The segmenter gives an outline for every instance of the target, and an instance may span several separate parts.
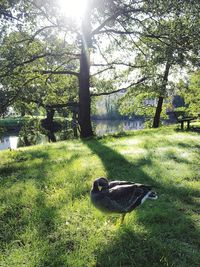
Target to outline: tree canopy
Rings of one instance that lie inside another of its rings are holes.
[[[24,101],[40,101],[42,105],[63,104],[72,99],[78,102],[79,111],[78,118],[82,137],[87,137],[93,134],[90,117],[91,113],[91,98],[99,95],[110,94],[123,90],[129,92],[138,90],[141,84],[155,95],[162,98],[166,93],[169,72],[172,66],[180,67],[198,67],[199,57],[199,44],[198,39],[200,31],[199,23],[200,5],[198,0],[184,1],[173,1],[147,0],[139,1],[117,0],[108,1],[92,0],[86,1],[85,14],[78,18],[66,16],[56,0],[35,1],[25,0],[17,0],[9,1],[3,0],[0,6],[1,34],[0,62],[1,104],[0,112],[20,99]]]

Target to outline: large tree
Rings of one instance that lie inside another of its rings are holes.
[[[136,53],[141,50],[138,41],[142,36],[150,37],[162,40],[166,38],[165,34],[152,32],[151,23],[159,23],[161,19],[168,20],[171,16],[175,16],[179,13],[180,19],[189,6],[193,8],[199,5],[197,1],[192,1],[192,4],[185,1],[181,7],[179,1],[174,1],[169,4],[162,1],[155,0],[149,1],[134,1],[120,0],[112,1],[88,0],[84,15],[79,21],[63,17],[59,10],[58,6],[54,0],[36,1],[14,1],[21,4],[16,6],[14,14],[19,18],[19,24],[12,26],[21,31],[28,32],[29,37],[25,36],[19,41],[22,47],[26,46],[28,50],[31,43],[37,38],[41,41],[48,41],[49,45],[46,49],[33,51],[20,61],[16,62],[15,57],[10,59],[10,63],[1,65],[1,73],[0,77],[4,78],[7,75],[13,75],[22,71],[33,61],[39,61],[45,57],[50,57],[53,63],[48,68],[44,69],[39,67],[34,71],[44,75],[50,74],[53,75],[58,74],[73,75],[78,79],[79,87],[78,91],[79,99],[79,122],[81,130],[81,137],[87,137],[93,134],[90,117],[91,95],[97,95],[95,84],[91,79],[95,74],[105,80],[114,79],[114,91],[124,88],[129,88],[138,81],[144,81],[144,77],[133,75],[138,66],[134,61]],[[66,49],[68,54],[71,58],[71,65],[67,64],[64,58],[61,64],[56,65],[56,56],[63,54],[63,48]],[[54,45],[54,40],[58,38],[63,41],[58,50]],[[113,93],[108,90],[106,92],[102,89],[100,94]],[[20,24],[20,18],[26,22]],[[13,9],[10,9],[11,14]]]
[[[145,100],[152,97],[157,98],[157,104],[153,103],[151,111],[154,111],[153,124],[151,125],[155,128],[159,127],[161,114],[164,100],[165,99],[173,94],[172,79],[176,81],[177,71],[179,74],[181,69],[190,67],[194,67],[197,62],[199,53],[197,50],[198,45],[196,41],[195,37],[200,36],[199,25],[199,16],[198,9],[200,5],[194,2],[194,7],[186,3],[184,7],[179,8],[175,5],[171,12],[170,16],[155,16],[155,21],[147,21],[146,26],[138,43],[141,49],[136,58],[140,65],[143,65],[140,71],[147,77],[148,77],[143,85],[139,85],[131,89],[121,102],[121,109],[123,113],[139,111],[141,115],[141,104],[146,112]],[[134,105],[127,107],[125,105],[126,101],[129,101],[131,95],[137,98]],[[170,82],[170,74],[174,74]],[[140,105],[136,107],[139,103],[137,100],[141,100]],[[159,8],[154,11],[159,13]]]

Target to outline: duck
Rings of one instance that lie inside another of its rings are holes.
[[[133,182],[129,181],[121,181],[116,180],[109,182],[105,177],[100,177],[95,179],[93,183],[92,190],[91,188],[90,195],[91,201],[96,208],[101,211],[105,213],[117,213],[121,214],[121,224],[123,224],[124,220],[126,214],[132,212],[135,208],[144,203],[145,199],[157,199],[157,193],[151,190],[151,186]]]

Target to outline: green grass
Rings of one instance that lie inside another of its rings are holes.
[[[1,194],[0,223],[1,254],[0,266],[11,267],[19,267],[23,266],[32,267],[60,267],[64,266],[75,267],[119,267],[128,267],[132,266],[143,267],[157,266],[198,267],[200,262],[200,162],[200,135],[196,133],[175,131],[172,127],[166,127],[159,130],[148,130],[138,131],[122,136],[109,137],[84,141],[69,141],[20,149],[16,151],[6,151],[0,152],[0,190]],[[92,182],[97,176],[104,176],[110,179],[119,179],[135,181],[153,185],[159,196],[158,200],[146,202],[136,210],[126,216],[124,225],[120,227],[116,223],[119,219],[119,215],[109,216],[102,214],[91,205],[89,195]]]

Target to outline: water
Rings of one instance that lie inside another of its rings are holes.
[[[112,133],[123,132],[131,130],[141,129],[145,128],[142,120],[136,120],[132,121],[126,120],[96,120],[92,122],[95,130],[96,135],[101,136],[105,134]],[[16,149],[21,146],[21,141],[17,133],[16,132],[14,136],[9,133],[2,137],[0,137],[0,150],[12,149]],[[48,138],[44,135],[40,135],[40,137],[37,137],[37,139],[36,143],[40,144],[41,143],[46,143],[48,142]]]
[[[18,148],[19,147],[25,146],[25,145],[20,137],[17,135],[13,136],[11,135],[9,136],[4,136],[0,138],[0,150],[12,149],[14,150]],[[29,144],[30,145],[46,143],[48,142],[48,138],[44,135],[40,135],[34,142]]]
[[[18,141],[19,137],[17,136],[5,136],[1,138],[0,139],[0,150],[11,149],[17,149],[18,145]]]
[[[131,130],[137,130],[142,129],[144,128],[144,124],[142,120],[136,120],[132,121],[128,120],[95,120],[97,121],[93,121],[96,135],[101,136],[105,134],[112,133],[123,132]]]

